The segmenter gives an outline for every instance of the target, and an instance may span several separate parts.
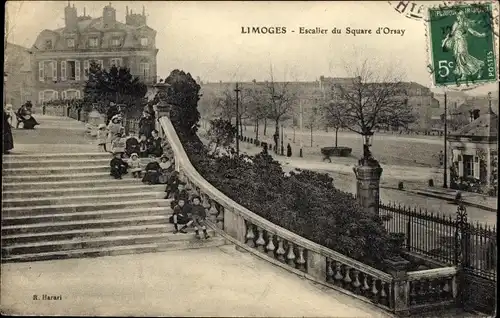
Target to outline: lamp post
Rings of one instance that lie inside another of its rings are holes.
[[[238,86],[238,83],[236,83],[235,91],[236,95],[236,155],[239,156],[239,92],[241,91]]]
[[[444,154],[443,165],[444,169],[443,176],[443,188],[447,188],[447,159],[447,116],[448,118],[447,109],[447,95],[445,90],[444,97]]]
[[[284,127],[282,123],[281,126],[281,154],[283,157],[284,153],[284,144],[283,146],[284,140]]]

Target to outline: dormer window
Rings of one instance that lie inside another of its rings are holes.
[[[97,37],[93,37],[89,39],[89,47],[94,48],[98,47],[98,39]]]
[[[143,37],[140,39],[141,45],[142,46],[147,46],[148,44],[148,39],[147,37]]]
[[[75,40],[73,39],[67,39],[67,47],[70,48],[74,48],[75,46]]]
[[[112,38],[111,41],[111,46],[114,47],[119,47],[121,46],[121,42],[120,38],[119,38],[115,37],[117,38]]]
[[[52,49],[53,47],[52,40],[46,40],[45,43],[45,49]]]

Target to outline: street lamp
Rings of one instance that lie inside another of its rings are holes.
[[[369,132],[368,132],[364,134],[363,135],[364,140],[364,144],[369,147],[373,146],[372,145],[373,134],[375,134],[371,131]]]
[[[283,157],[284,153],[284,144],[283,146],[284,139],[283,141],[284,137],[284,127],[282,123],[281,126],[281,154]]]

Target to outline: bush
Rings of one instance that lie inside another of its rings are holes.
[[[404,185],[402,181],[401,180],[398,184],[398,188],[399,190],[403,190],[404,189]]]
[[[428,186],[430,187],[434,187],[434,183],[433,179],[429,179],[428,182]]]
[[[336,156],[345,157],[350,156],[352,151],[352,148],[346,147],[323,147],[322,149],[321,147],[321,152],[324,156],[328,156],[328,157],[332,156]]]

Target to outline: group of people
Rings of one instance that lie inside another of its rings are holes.
[[[12,132],[12,127],[19,128],[21,127],[25,129],[33,129],[39,124],[33,116],[32,117],[33,111],[32,109],[33,107],[32,102],[28,101],[20,107],[17,112],[14,112],[12,104],[5,105],[4,109],[3,118],[4,116],[2,129],[3,131],[3,154],[8,154],[14,147],[14,142]]]

